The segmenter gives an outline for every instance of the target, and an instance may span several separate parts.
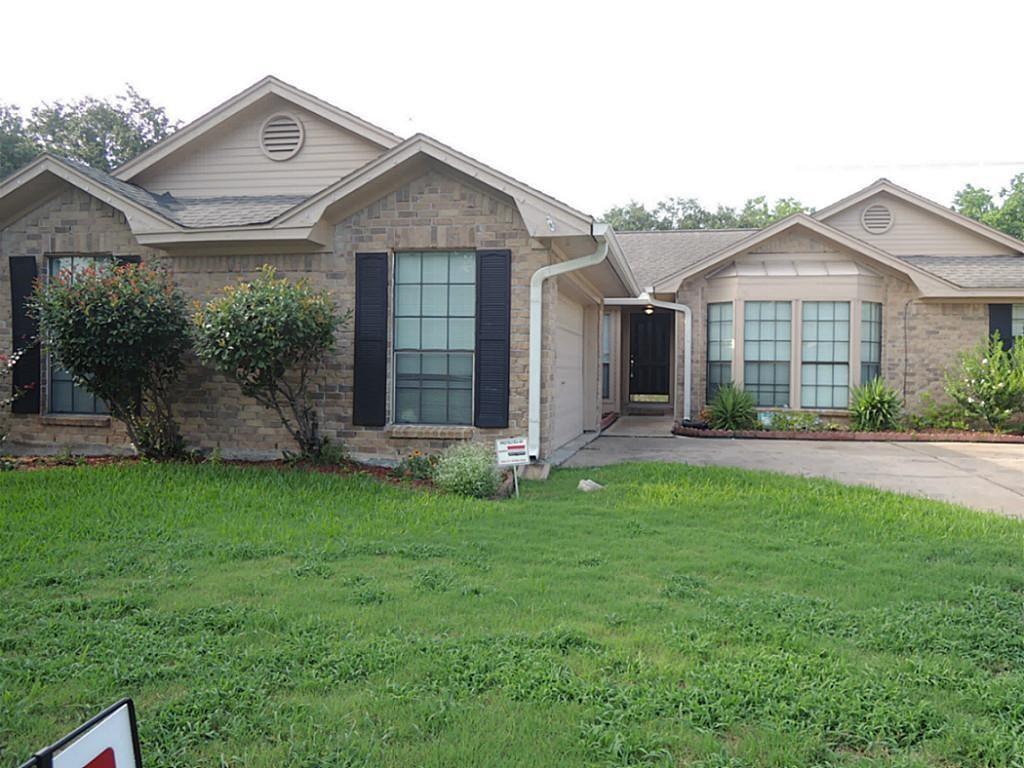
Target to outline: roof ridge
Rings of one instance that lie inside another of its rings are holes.
[[[683,228],[661,229],[627,230],[615,230],[616,236],[636,234],[652,234],[705,233],[738,232],[753,232],[760,231],[761,228],[755,227],[729,227],[725,228]]]

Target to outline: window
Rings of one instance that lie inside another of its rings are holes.
[[[803,303],[801,366],[801,406],[809,408],[847,408],[849,404],[850,302],[823,302],[811,301]]]
[[[109,412],[104,402],[96,397],[75,381],[69,372],[53,363],[49,363],[49,412],[56,414],[105,414]],[[101,268],[111,262],[111,257],[99,256],[68,255],[49,257],[49,276],[52,278],[66,271],[71,274],[71,278],[88,268]]]
[[[395,419],[396,423],[471,424],[473,419],[473,376],[475,341],[476,277],[476,254],[472,252],[405,252],[396,254],[394,315],[395,363]]]
[[[707,357],[707,401],[711,400],[719,388],[732,380],[733,336],[733,306],[731,302],[708,304]]]
[[[861,362],[860,383],[865,384],[880,376],[881,367],[882,323],[882,304],[873,302],[862,302],[861,327]]]
[[[787,301],[747,301],[744,306],[744,389],[753,394],[759,407],[787,406],[789,399],[790,365],[792,321],[791,303]]]
[[[1011,315],[1011,328],[1012,336],[1016,339],[1017,337],[1024,336],[1024,304],[1016,304],[1012,304]]]
[[[602,399],[609,399],[611,390],[610,383],[610,364],[611,342],[611,313],[605,313],[602,317],[601,344],[601,377]]]

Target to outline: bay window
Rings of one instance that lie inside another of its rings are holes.
[[[861,354],[860,385],[866,384],[881,375],[882,316],[882,304],[875,302],[861,302],[861,337],[860,350]]]
[[[733,304],[729,302],[708,304],[707,340],[707,400],[711,400],[721,386],[732,381],[732,361],[734,349],[733,338]]]
[[[754,395],[757,405],[761,407],[774,407],[787,406],[789,401],[791,341],[792,330],[791,305],[790,301],[747,301],[744,305],[744,389]]]
[[[850,314],[850,302],[838,302],[806,301],[802,303],[801,352],[801,406],[809,408],[847,408],[849,404]]]

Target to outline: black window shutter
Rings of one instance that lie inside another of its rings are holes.
[[[989,304],[989,336],[998,330],[1005,350],[1012,348],[1014,342],[1012,330],[1012,304]]]
[[[141,257],[137,255],[124,255],[115,257],[117,262],[117,266],[123,266],[129,264],[141,264]]]
[[[482,250],[477,252],[477,289],[475,403],[474,424],[479,427],[503,428],[508,426],[509,399],[511,271],[511,252],[507,250]]]
[[[36,257],[29,256],[13,256],[9,258],[10,274],[13,342],[13,352],[24,351],[12,372],[13,390],[26,390],[11,405],[11,412],[29,414],[40,412],[40,372],[41,364],[40,347],[38,341],[38,322],[28,314],[28,304],[33,292],[37,273]]]
[[[353,394],[353,424],[365,426],[384,426],[386,422],[387,382],[388,284],[388,253],[364,253],[356,255],[354,379]]]

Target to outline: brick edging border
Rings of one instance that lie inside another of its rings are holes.
[[[676,425],[672,431],[675,435],[698,438],[726,439],[732,438],[777,440],[847,441],[878,442],[952,442],[975,443],[1024,443],[1024,435],[1015,435],[978,432],[953,431],[947,432],[867,432],[833,431],[818,432],[802,431],[742,430],[736,431],[692,428]]]

